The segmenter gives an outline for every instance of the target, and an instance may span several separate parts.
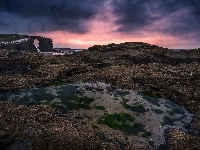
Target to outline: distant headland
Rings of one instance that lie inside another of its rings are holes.
[[[23,35],[15,34],[0,34],[0,49],[13,50],[29,52],[40,52],[46,55],[53,54],[53,52],[60,53],[70,54],[73,52],[78,52],[83,50],[96,51],[113,51],[118,50],[135,49],[145,51],[152,50],[150,51],[155,51],[163,53],[170,53],[170,55],[177,55],[177,57],[192,58],[199,58],[200,52],[200,48],[190,49],[171,49],[147,43],[141,42],[132,42],[118,43],[120,44],[113,43],[105,45],[94,45],[90,47],[87,49],[81,49],[61,48],[53,48],[53,41],[50,37],[36,36]]]
[[[30,36],[26,35],[12,34],[0,34],[0,49],[4,49],[11,50],[11,49],[20,51],[35,52],[53,52],[53,40],[47,37],[39,36]],[[34,40],[38,41],[39,46],[35,45]]]

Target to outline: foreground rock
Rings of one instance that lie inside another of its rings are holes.
[[[82,149],[95,150],[93,149],[102,150],[102,149],[115,150],[120,149],[120,147],[124,149],[148,149],[141,146],[137,146],[137,148],[128,144],[123,146],[118,144],[114,144],[114,142],[109,142],[101,140],[96,134],[97,134],[94,130],[83,121],[77,121],[67,120],[64,116],[58,118],[59,112],[54,109],[50,107],[34,106],[29,107],[23,106],[18,106],[12,103],[8,102],[0,102],[0,120],[1,118],[0,127],[0,148],[13,149],[47,149],[51,150],[58,149]]]
[[[98,81],[110,84],[113,88],[130,89],[140,92],[145,92],[155,97],[163,97],[171,100],[182,106],[195,115],[193,121],[193,128],[198,129],[191,133],[191,134],[198,137],[200,133],[200,104],[199,100],[200,94],[200,62],[199,49],[185,52],[181,52],[169,50],[154,46],[134,46],[129,43],[128,47],[106,48],[106,50],[100,51],[93,50],[79,53],[69,56],[44,56],[38,53],[31,53],[19,54],[19,57],[15,58],[6,57],[4,53],[0,60],[0,91],[2,92],[11,91],[45,85],[80,81],[87,82],[94,82]]]
[[[186,150],[192,149],[190,150],[196,149],[196,150],[200,149],[200,139],[197,137],[195,137],[189,134],[182,132],[181,132],[177,130],[170,130],[169,136],[170,138],[169,137],[169,142],[171,146],[171,150],[184,149],[188,149]]]
[[[156,149],[165,143],[165,131],[174,128],[187,132],[192,131],[185,126],[191,123],[192,117],[193,115],[189,113],[184,109],[171,101],[161,98],[160,99],[151,97],[141,93],[137,93],[131,90],[113,89],[108,85],[103,83],[77,83],[75,84],[71,84],[60,86],[53,86],[36,88],[28,90],[9,93],[4,96],[8,101],[12,101],[19,105],[25,105],[29,106],[34,105],[45,105],[60,109],[64,114],[60,114],[60,116],[65,114],[70,120],[77,119],[83,120],[96,129],[106,139],[111,140],[116,139],[124,145],[127,145],[127,141],[133,145],[140,145],[147,146],[152,149]],[[103,122],[105,118],[107,121]],[[0,97],[3,97],[1,93]]]

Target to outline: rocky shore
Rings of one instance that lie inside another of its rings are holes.
[[[18,106],[10,102],[0,102],[0,107],[1,111],[0,115],[1,121],[0,126],[1,130],[0,135],[0,147],[7,149],[47,149],[51,150],[60,149],[60,150],[65,149],[86,149],[91,150],[98,149],[96,150],[108,149],[112,149],[117,150],[120,146],[113,143],[101,140],[95,133],[91,126],[88,126],[86,122],[73,120],[67,120],[64,116],[58,118],[59,112],[54,109],[50,107],[34,106],[29,107],[23,106]],[[122,148],[125,149],[129,149],[130,145],[127,145]],[[141,145],[140,149],[143,147]]]
[[[84,82],[102,82],[110,84],[113,88],[117,88],[134,90],[138,92],[145,92],[152,96],[166,98],[171,100],[182,106],[194,115],[192,126],[193,130],[184,139],[184,143],[187,143],[194,138],[197,142],[190,147],[188,145],[188,149],[198,149],[200,130],[200,64],[200,54],[199,49],[182,52],[162,48],[157,46],[145,45],[141,43],[128,43],[115,46],[108,45],[104,50],[95,50],[90,48],[88,51],[81,52],[68,56],[44,56],[39,53],[22,53],[15,51],[0,50],[0,92],[16,91],[16,90],[47,85],[51,85],[69,83],[81,81]],[[175,136],[179,131],[170,131],[169,138],[171,145],[171,149],[177,149],[178,144],[173,144],[176,140]],[[10,107],[18,109],[19,106],[14,105],[7,102],[1,102],[1,107],[6,108]],[[23,109],[27,109],[27,115],[30,116],[28,109],[35,109],[36,105],[31,107],[23,107]],[[4,115],[9,115],[8,110],[6,109],[1,109]],[[2,118],[15,118],[12,115]],[[116,145],[111,142],[112,147]],[[8,124],[8,119],[4,122]],[[178,140],[179,144],[183,143]],[[3,126],[3,121],[0,125]],[[191,124],[187,126],[190,128]],[[93,142],[91,142],[91,148],[92,146]],[[14,111],[15,109],[9,110]],[[109,149],[108,147],[104,149]]]
[[[18,34],[0,34],[0,49],[13,50],[21,51],[32,52],[39,52],[37,51],[46,52],[53,52],[53,43],[52,39],[48,38],[49,37],[37,36],[20,35]],[[36,41],[34,40],[38,41],[38,45],[39,47],[36,46],[34,42]]]

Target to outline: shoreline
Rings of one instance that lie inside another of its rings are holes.
[[[79,90],[83,91],[84,95],[90,98],[94,98],[95,100],[96,101],[91,103],[92,106],[97,105],[105,106],[107,111],[107,109],[111,109],[113,111],[108,111],[108,114],[112,114],[116,112],[120,112],[120,109],[121,109],[126,112],[133,114],[132,112],[127,109],[123,108],[119,105],[123,98],[128,99],[129,99],[129,101],[135,97],[138,99],[138,102],[144,101],[144,106],[146,110],[152,110],[148,107],[153,107],[157,108],[157,106],[148,102],[148,100],[143,99],[143,97],[137,93],[131,90],[119,89],[115,89],[112,93],[112,95],[109,95],[109,93],[106,89],[111,86],[104,83],[99,82],[95,83],[87,83],[79,82],[74,84],[60,85],[46,87],[34,88],[35,91],[36,90],[44,89],[47,90],[46,93],[50,93],[56,97],[58,96],[56,93],[60,92],[59,88],[71,86],[78,87]],[[160,120],[156,114],[156,112],[154,116],[152,113],[151,117],[147,114],[148,112],[144,113],[150,117],[144,117],[140,115],[139,119],[138,117],[134,115],[135,120],[140,122],[144,122],[144,120],[147,120],[151,119],[153,121],[154,125],[153,124],[152,126],[150,122],[148,122],[149,126],[150,127],[145,127],[145,129],[153,131],[153,136],[154,134],[156,135],[152,137],[154,140],[154,144],[158,145],[156,147],[158,148],[163,145],[165,141],[163,141],[164,139],[159,137],[163,137],[165,138],[166,135],[165,130],[169,130],[171,128],[180,130],[182,128],[184,128],[184,125],[180,128],[178,124],[174,126],[169,125],[171,126],[166,125],[162,127],[159,128],[164,130],[163,135],[161,132],[163,131],[159,131],[156,129],[151,129],[151,127],[156,128],[157,128],[154,120]],[[124,96],[120,98],[120,95],[115,95],[120,99],[116,101],[113,96],[114,96],[117,91],[119,92],[123,92],[125,91],[130,94]],[[168,108],[166,107],[165,109],[163,108],[165,102],[166,104],[166,99],[159,99],[160,102],[157,104],[161,105],[163,105],[162,107],[158,107],[163,111],[167,111],[169,110],[164,110]],[[92,117],[89,115],[90,113],[85,110],[82,110],[78,112],[74,111],[73,114],[76,115],[83,113],[84,114],[87,112],[87,116]],[[184,110],[186,114],[184,115],[189,115],[188,118],[190,120],[185,120],[188,124],[191,120],[191,114],[185,110]],[[98,96],[99,97],[103,97],[102,96],[105,98],[105,102],[99,100]],[[30,92],[27,93],[27,94],[23,93],[33,89],[29,89],[29,90],[22,91],[20,92],[26,95]],[[104,103],[106,102],[110,102],[108,101],[112,102],[113,101],[112,105],[108,103],[109,104]],[[161,115],[166,117],[167,113],[166,113],[165,113]],[[114,112],[114,108],[118,108],[119,110],[115,111]],[[132,106],[131,102],[128,104]],[[99,92],[98,89],[102,89]],[[161,140],[160,143],[157,141]],[[40,96],[41,95],[37,95],[37,97]],[[89,86],[90,87],[92,88],[90,90]],[[60,100],[58,101],[55,102],[60,102]],[[94,96],[94,92],[95,90],[95,94]],[[14,97],[12,98],[10,99],[14,99]],[[184,132],[186,132],[186,128]],[[136,100],[134,103],[137,102]],[[94,113],[94,112],[93,110],[92,113]],[[85,88],[88,87],[88,89]],[[95,113],[99,113],[97,112],[95,112]],[[98,115],[97,115],[97,116],[101,117]],[[88,121],[91,122],[91,121],[92,120]],[[145,124],[147,125],[148,124],[144,123]]]
[[[25,53],[23,58],[15,58],[11,60],[1,57],[0,60],[0,68],[5,68],[0,71],[0,82],[1,90],[11,90],[20,89],[24,87],[43,87],[44,84],[60,84],[59,82],[88,82],[88,81],[95,82],[101,81],[107,84],[114,88],[133,90],[139,92],[144,92],[157,98],[161,97],[172,100],[172,101],[188,110],[190,113],[194,114],[192,122],[194,129],[198,129],[193,134],[198,136],[200,134],[199,106],[198,98],[200,93],[199,84],[199,61],[195,58],[177,58],[180,52],[165,52],[159,47],[149,50],[141,47],[137,49],[130,49],[106,51],[90,51],[78,53],[76,55],[64,56],[50,56],[46,57],[36,53]],[[193,139],[193,137],[187,136],[189,139]],[[107,89],[111,92],[114,91],[111,89]],[[179,135],[183,137],[183,134]]]

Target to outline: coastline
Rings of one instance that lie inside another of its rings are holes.
[[[122,89],[133,90],[137,92],[145,92],[157,98],[161,96],[166,99],[169,99],[187,109],[190,113],[194,114],[194,118],[192,122],[195,130],[192,137],[190,136],[186,136],[189,142],[191,138],[197,140],[193,137],[198,137],[200,129],[199,118],[199,100],[198,102],[199,94],[199,61],[195,58],[177,58],[179,52],[176,52],[175,56],[167,53],[161,55],[159,50],[153,48],[151,52],[148,50],[136,49],[128,50],[100,51],[90,51],[77,53],[76,55],[64,56],[44,56],[38,53],[25,53],[23,57],[15,58],[11,60],[3,57],[1,59],[1,68],[5,68],[0,73],[0,85],[2,91],[11,91],[24,88],[37,87],[45,85],[63,84],[66,82],[96,82],[100,81],[110,85],[113,89]],[[16,66],[23,68],[20,72],[16,72]],[[180,134],[181,137],[186,135]],[[110,94],[113,90],[111,88]],[[25,62],[28,62],[27,66]]]

